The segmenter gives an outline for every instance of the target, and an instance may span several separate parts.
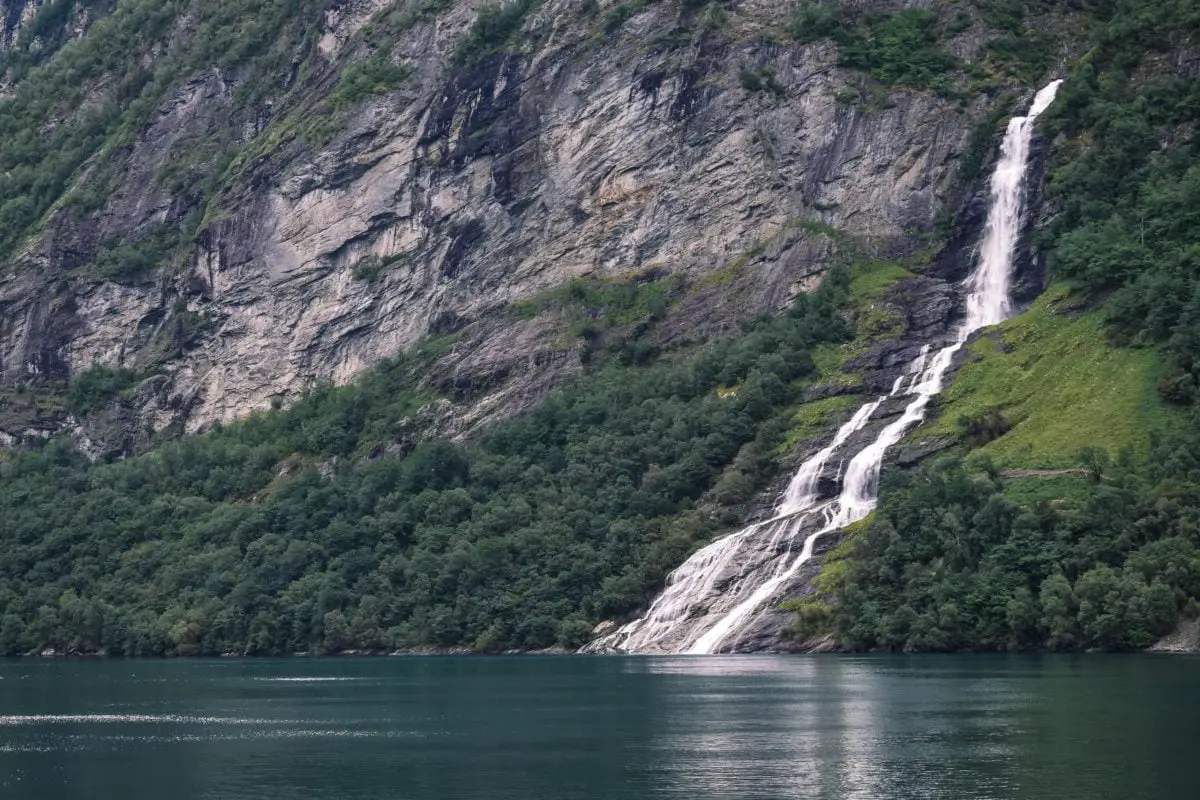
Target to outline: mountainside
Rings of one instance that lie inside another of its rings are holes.
[[[525,407],[575,369],[574,344],[544,318],[495,323],[496,311],[575,278],[667,272],[695,281],[732,266],[754,277],[699,295],[677,315],[687,331],[719,331],[756,312],[776,310],[825,271],[829,244],[793,223],[812,221],[868,241],[877,253],[908,255],[956,202],[954,172],[973,125],[992,111],[986,95],[957,90],[971,78],[938,75],[940,92],[892,91],[842,66],[830,42],[795,43],[790,10],[771,3],[712,4],[531,2],[496,7],[436,0],[413,3],[284,2],[210,7],[182,2],[85,6],[59,0],[40,8],[5,6],[5,19],[59,17],[69,30],[41,40],[18,25],[8,55],[3,196],[0,382],[11,388],[33,383],[51,390],[97,364],[125,369],[119,426],[84,425],[97,451],[134,448],[148,428],[194,430],[291,400],[318,381],[344,382],[377,359],[411,345],[427,333],[461,332],[462,342],[439,368],[439,379],[470,394],[469,407],[444,415],[447,432],[465,432],[483,419]],[[960,50],[974,64],[988,31],[975,12],[961,19],[915,19],[897,34],[947,60]],[[65,418],[48,402],[0,422],[9,436],[56,430]],[[887,77],[893,83],[931,84],[926,66]]]
[[[947,451],[966,482],[989,476],[987,509],[963,506],[961,483],[939,494],[896,476],[875,519],[839,547],[837,569],[802,574],[793,646],[832,641],[854,647],[1142,646],[1192,607],[1200,567],[1179,567],[1152,596],[1157,611],[1138,636],[1086,635],[1073,585],[1099,566],[1118,572],[1137,548],[1171,538],[1180,558],[1133,559],[1147,592],[1170,566],[1195,561],[1195,474],[1186,465],[1146,474],[1151,432],[1187,431],[1200,368],[1196,248],[1199,15],[1186,0],[755,2],[417,2],[0,0],[0,389],[1,649],[177,654],[439,647],[491,649],[581,646],[596,626],[643,610],[670,570],[715,535],[767,511],[791,467],[824,446],[857,405],[887,390],[922,347],[944,340],[962,315],[961,289],[983,229],[988,177],[1005,122],[1052,76],[1067,79],[1035,142],[1011,299],[1027,313],[969,343],[931,421],[895,448],[890,460],[909,468]],[[1076,544],[1059,517],[1106,493],[1101,461],[1120,458],[1129,516],[1078,552],[1052,548],[1027,575],[1014,567],[979,591],[981,564],[1011,556],[1012,520],[1040,513],[1042,534]],[[1033,611],[1009,634],[955,595],[992,593],[998,609],[1049,581],[1066,609],[1052,626]],[[942,579],[948,543],[960,526],[992,532]],[[933,537],[921,552],[897,551],[880,525]],[[753,648],[774,647],[792,612],[779,613]],[[1009,522],[943,525],[947,519],[987,512]],[[914,522],[921,502],[942,522]]]

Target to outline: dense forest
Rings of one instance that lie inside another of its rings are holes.
[[[1195,436],[1183,441],[1153,440],[1148,464],[1135,464],[1127,456],[1110,465],[1101,453],[1084,453],[1092,468],[1065,497],[1014,498],[1008,481],[986,463],[948,459],[930,464],[914,475],[896,474],[871,522],[842,549],[843,559],[827,578],[827,590],[836,594],[838,605],[810,601],[799,605],[801,621],[795,634],[805,636],[832,629],[848,648],[917,650],[1130,649],[1149,646],[1174,628],[1182,612],[1194,617],[1200,610],[1200,438]]]

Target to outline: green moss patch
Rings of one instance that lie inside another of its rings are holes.
[[[847,412],[850,407],[861,404],[861,397],[854,395],[840,395],[821,399],[800,405],[791,419],[784,443],[780,446],[780,452],[785,452],[800,442],[820,436],[829,431],[836,420]]]

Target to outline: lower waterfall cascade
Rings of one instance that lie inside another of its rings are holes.
[[[583,647],[583,652],[668,653],[711,654],[736,650],[741,632],[771,602],[811,557],[818,538],[866,517],[877,504],[880,469],[886,451],[923,420],[929,400],[943,389],[943,379],[955,356],[974,332],[1010,318],[1009,283],[1021,229],[1025,184],[1035,120],[1053,101],[1062,80],[1056,80],[1038,92],[1027,115],[1010,120],[990,183],[989,207],[976,268],[966,280],[966,313],[951,343],[935,351],[926,344],[888,393],[863,405],[836,433],[832,441],[800,466],[776,505],[772,517],[715,540],[692,555],[668,577],[666,585],[644,615]],[[846,461],[845,444],[866,426],[879,408],[893,398],[910,398],[900,415]],[[839,457],[840,494],[822,499],[818,481],[834,457]]]

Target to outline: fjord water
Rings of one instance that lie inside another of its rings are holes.
[[[901,657],[875,656],[615,657],[410,658],[218,661],[0,662],[0,796],[6,800],[89,798],[93,800],[279,800],[297,798],[440,800],[580,800],[852,798],[1044,798],[1048,800],[1165,800],[1194,797],[1200,773],[1200,660],[1186,657]]]
[[[678,652],[699,654],[738,651],[738,635],[757,614],[771,611],[772,603],[813,554],[817,538],[867,517],[877,502],[879,476],[885,452],[923,420],[929,400],[942,391],[944,377],[954,357],[973,333],[1010,317],[1009,284],[1022,225],[1025,184],[1035,120],[1052,104],[1062,81],[1057,79],[1037,93],[1027,114],[1010,120],[990,182],[988,213],[976,263],[965,287],[965,315],[953,340],[933,353],[927,344],[887,394],[867,402],[837,432],[832,442],[802,464],[780,499],[771,518],[714,541],[697,552],[669,576],[666,586],[645,614],[584,647],[587,652]],[[853,454],[839,475],[841,488],[837,496],[825,499],[818,494],[819,480],[827,463],[892,397],[907,399],[900,416],[882,427],[873,440]]]

